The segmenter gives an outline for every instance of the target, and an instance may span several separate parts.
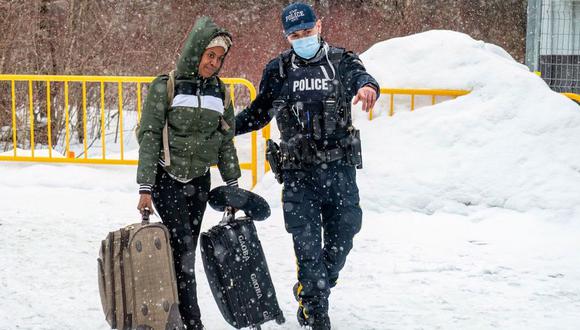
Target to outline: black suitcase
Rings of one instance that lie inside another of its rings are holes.
[[[202,233],[200,239],[201,253],[205,271],[212,292],[220,311],[227,322],[237,329],[248,327],[259,329],[261,324],[274,319],[278,324],[282,324],[285,320],[279,305],[263,251],[252,218],[244,217],[235,219],[227,210],[222,221],[207,232]]]
[[[240,218],[227,223],[223,223],[214,227],[207,232],[201,234],[201,254],[205,270],[212,293],[223,316],[229,324],[238,329],[246,327],[252,327],[258,329],[260,325],[270,320],[275,320],[279,325],[285,321],[278,304],[275,291],[260,242],[253,221],[249,218]]]

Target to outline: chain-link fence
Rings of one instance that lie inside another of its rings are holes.
[[[528,0],[528,18],[526,56],[526,63],[532,70],[540,72],[542,77],[553,90],[560,92],[570,92],[580,94],[580,0]]]

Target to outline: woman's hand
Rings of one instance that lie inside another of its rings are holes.
[[[137,208],[142,215],[144,214],[145,209],[148,209],[150,213],[154,214],[153,208],[152,205],[152,201],[151,194],[140,194],[140,197]]]

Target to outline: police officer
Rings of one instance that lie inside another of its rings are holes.
[[[361,229],[362,214],[355,174],[355,167],[362,168],[362,163],[359,132],[352,125],[350,101],[354,98],[354,103],[362,102],[363,110],[368,111],[373,107],[378,96],[379,86],[375,79],[368,74],[358,56],[351,52],[327,44],[321,37],[321,23],[310,6],[302,3],[293,3],[283,9],[281,17],[285,35],[292,47],[267,64],[261,80],[259,94],[249,107],[236,116],[236,136],[266,126],[274,116],[281,134],[280,146],[268,140],[268,160],[279,181],[283,182],[282,200],[286,230],[292,235],[298,266],[298,283],[293,287],[295,296],[299,303],[298,323],[316,329],[330,329],[330,320],[328,316],[328,300],[330,289],[336,285],[339,274],[352,247],[353,236]]]

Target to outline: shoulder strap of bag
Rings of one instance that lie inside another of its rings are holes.
[[[229,86],[224,83],[219,77],[216,77],[217,79],[218,84],[220,88],[220,92],[224,95],[223,96],[224,109],[226,109],[230,106],[232,102],[231,97],[230,90]]]
[[[224,92],[225,96],[224,97],[224,106],[226,110],[229,106],[230,106],[232,102],[231,98],[230,89],[227,85],[224,85]]]
[[[162,139],[164,155],[164,161],[165,167],[169,167],[171,164],[170,153],[169,148],[168,129],[168,125],[167,114],[165,117],[165,123],[162,134]],[[175,92],[175,70],[172,70],[169,74],[167,83],[168,103],[168,109],[170,108],[173,101],[174,96]]]
[[[228,109],[231,104],[232,104],[231,93],[229,86],[224,83],[223,82],[219,77],[217,77],[218,85],[219,83],[221,93],[223,94],[224,112]],[[223,133],[229,131],[231,127],[229,125],[225,120],[223,115],[221,115],[220,118],[220,126],[219,130]]]

